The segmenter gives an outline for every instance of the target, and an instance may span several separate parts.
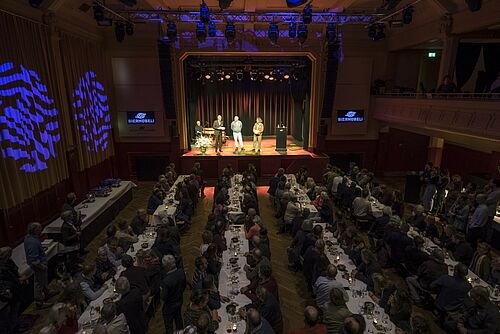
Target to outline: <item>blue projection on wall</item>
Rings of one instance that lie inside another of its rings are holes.
[[[26,69],[23,65],[17,67],[11,62],[0,63],[0,133],[1,153],[4,159],[10,158],[21,163],[20,170],[30,173],[48,169],[47,160],[56,157],[55,144],[60,141],[59,126],[57,119],[58,111],[55,107],[54,100],[49,97],[47,87],[41,81],[40,77],[35,71]]]
[[[73,94],[75,113],[74,117],[78,124],[82,139],[86,144],[87,151],[92,151],[97,152],[106,150],[110,136],[111,122],[107,101],[107,97],[104,92],[104,86],[97,80],[95,72],[89,71],[81,78]]]

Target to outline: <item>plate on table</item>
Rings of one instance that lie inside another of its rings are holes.
[[[342,264],[338,264],[340,265],[337,265],[337,269],[340,271],[344,271],[345,273],[346,269],[346,266]]]
[[[141,246],[141,248],[146,249],[150,246],[149,245],[148,243],[142,243]]]
[[[231,303],[226,306],[226,312],[231,315],[236,315],[237,309],[238,304],[234,303]]]

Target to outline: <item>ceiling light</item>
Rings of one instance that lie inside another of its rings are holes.
[[[289,27],[289,31],[288,33],[290,38],[295,38],[297,34],[297,24],[294,22],[290,22]]]
[[[132,23],[128,22],[126,24],[126,29],[125,27],[126,33],[126,34],[130,36],[134,34],[134,25]]]
[[[210,78],[211,80],[211,76],[208,72],[205,76],[205,79],[209,80]]]
[[[276,45],[279,35],[279,29],[277,24],[273,22],[273,23],[270,24],[268,31],[268,37],[274,45],[275,43]]]
[[[211,37],[216,37],[216,33],[217,33],[215,22],[211,21],[209,24],[208,29],[208,36]]]
[[[225,32],[225,36],[228,43],[229,44],[235,43],[234,42],[236,35],[236,31],[235,26],[233,23],[229,22],[226,25]]]
[[[300,24],[298,28],[298,32],[297,33],[298,39],[300,43],[301,44],[302,44],[306,41],[308,34],[308,29],[306,24]]]
[[[302,15],[302,20],[304,24],[308,24],[312,22],[312,14],[313,16],[312,6],[313,5],[309,4],[304,7]]]
[[[289,74],[286,74],[282,77],[285,79],[289,79],[290,78]]]
[[[274,77],[270,76],[269,79],[271,81],[275,80],[274,79]]]
[[[124,40],[125,34],[125,26],[123,22],[118,21],[115,25],[115,35],[118,42],[122,42]]]
[[[200,5],[200,21],[203,23],[208,24],[210,21],[210,11],[207,5],[204,0],[202,0],[202,2]]]
[[[269,79],[270,77],[267,73],[264,77],[265,79]]]
[[[177,28],[175,23],[173,22],[169,22],[167,25],[167,36],[170,41],[175,41],[177,36]]]
[[[205,26],[205,24],[201,22],[199,22],[196,27],[196,36],[197,40],[201,43],[203,43],[206,41],[207,33]]]
[[[229,74],[227,74],[223,77],[226,79],[230,79],[231,77],[231,75]]]

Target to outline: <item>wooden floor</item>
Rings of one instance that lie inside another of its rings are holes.
[[[287,141],[287,152],[280,152],[276,151],[276,138],[263,138],[261,149],[260,156],[273,156],[290,155],[295,156],[302,155],[315,157],[315,154],[302,148],[301,144],[294,141],[290,137]],[[251,140],[244,141],[244,146],[245,150],[237,153],[234,152],[235,147],[233,139],[229,139],[222,148],[221,156],[242,156],[257,155],[257,153],[253,152],[253,144]],[[183,157],[204,156],[216,156],[215,148],[208,148],[205,154],[202,154],[200,148],[193,148],[192,150],[184,154]]]
[[[315,304],[309,295],[302,274],[290,272],[287,267],[287,259],[286,250],[291,241],[291,237],[287,235],[277,234],[278,228],[271,201],[267,193],[267,187],[258,187],[258,192],[260,211],[262,222],[268,227],[272,256],[271,260],[273,272],[278,282],[282,311],[284,317],[285,331],[290,328],[303,326],[303,310],[305,306]],[[195,258],[199,253],[199,247],[201,243],[201,235],[204,229],[208,214],[212,211],[213,195],[213,188],[206,188],[207,197],[201,200],[195,212],[192,226],[181,237],[181,250],[188,275],[192,274]],[[137,209],[144,207],[147,202],[153,183],[140,183],[134,190],[134,199],[120,213],[113,223],[120,219],[131,221]],[[88,253],[85,261],[94,261],[99,246],[105,235],[105,228],[87,247]],[[148,333],[164,333],[163,319],[160,308],[150,323]],[[24,313],[40,315],[31,333],[38,333],[39,329],[45,325],[46,319],[44,315],[47,311],[43,312],[35,311],[32,305]],[[388,271],[388,276],[400,286],[405,283],[398,276]],[[184,307],[188,305],[190,291],[186,290]],[[432,333],[443,333],[432,322]],[[429,313],[425,311],[424,315],[431,321]],[[55,282],[51,282],[51,286],[55,286]]]

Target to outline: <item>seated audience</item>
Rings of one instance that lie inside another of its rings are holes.
[[[346,302],[344,298],[344,293],[341,289],[337,288],[332,288],[330,292],[330,300],[328,304],[323,307],[323,322],[326,326],[329,334],[332,333],[339,333],[340,329],[342,326],[346,318],[352,314],[346,306]]]
[[[261,265],[258,271],[258,279],[251,283],[247,286],[241,288],[241,293],[245,294],[252,302],[257,302],[256,287],[261,286],[267,289],[269,293],[271,293],[279,302],[279,293],[278,286],[277,282],[273,276],[271,267],[267,265]]]
[[[191,296],[191,301],[185,312],[183,317],[184,321],[184,325],[197,326],[198,321],[200,317],[205,313],[209,318],[208,332],[212,333],[216,331],[218,327],[218,323],[219,317],[216,311],[211,311],[208,306],[208,293],[202,290],[198,290],[193,292]]]
[[[305,327],[292,329],[289,329],[288,334],[327,334],[327,330],[326,326],[319,321],[319,315],[318,311],[315,307],[311,306],[307,306],[304,310],[304,323]]]
[[[359,314],[353,314],[353,315],[346,317],[340,329],[339,334],[360,334],[365,333],[366,326],[366,322],[363,316]]]
[[[401,289],[397,289],[390,297],[387,304],[386,309],[391,321],[399,328],[407,332],[410,330],[410,319],[412,311],[412,305],[410,297],[407,291]]]
[[[149,223],[149,218],[147,212],[147,210],[143,209],[138,209],[137,212],[130,225],[134,234],[136,235],[140,235],[144,233]]]
[[[108,288],[107,284],[103,284],[100,288],[95,282],[96,268],[93,263],[84,265],[81,273],[78,278],[81,289],[85,297],[88,302],[92,301],[100,297]]]
[[[108,303],[104,304],[101,310],[101,320],[106,330],[106,334],[128,334],[130,333],[126,319],[124,313],[117,314],[117,307],[115,303]]]
[[[424,231],[427,225],[425,220],[426,216],[424,214],[424,208],[422,205],[418,205],[413,209],[412,214],[412,216],[407,219],[406,222],[412,226],[420,231]]]
[[[144,296],[148,294],[149,290],[148,282],[147,281],[146,272],[145,268],[134,265],[134,259],[129,255],[125,254],[122,258],[122,266],[126,269],[121,272],[120,276],[128,279],[131,289],[138,289],[141,293]]]
[[[489,292],[487,288],[480,286],[476,286],[470,290],[470,297],[473,301],[473,305],[466,308],[463,318],[457,325],[457,330],[459,334],[473,333],[496,334],[500,329],[500,316],[498,308],[489,298]]]
[[[458,232],[452,236],[452,242],[454,246],[454,250],[452,254],[451,254],[454,260],[462,263],[466,266],[469,266],[474,255],[474,251],[470,243],[466,241],[464,235]]]
[[[273,295],[269,293],[267,289],[262,286],[258,286],[256,290],[257,301],[251,304],[247,305],[244,309],[248,310],[254,308],[258,311],[261,316],[267,320],[276,334],[281,334],[283,331],[283,321],[282,317],[281,310],[279,303]]]
[[[247,311],[243,313],[243,318],[246,318],[247,325],[247,329],[248,333],[257,334],[271,334],[275,332],[269,323],[265,318],[261,316],[258,310],[254,308],[252,308]]]
[[[109,260],[108,253],[105,247],[101,247],[98,249],[97,256],[95,262],[96,273],[94,277],[95,282],[97,285],[101,285],[109,279],[113,278],[117,271],[117,267]]]
[[[157,188],[155,188],[149,198],[147,208],[147,213],[151,215],[155,212],[158,206],[163,204],[163,193],[161,189]]]
[[[333,264],[329,264],[326,271],[325,275],[320,275],[316,280],[313,286],[313,293],[316,297],[316,304],[318,308],[323,309],[330,301],[330,293],[333,288],[337,288],[344,292],[344,298],[346,302],[350,299],[348,295],[343,288],[343,284],[335,279],[337,275],[337,267]]]
[[[360,265],[356,269],[352,271],[351,276],[362,281],[366,284],[369,291],[373,291],[373,279],[372,277],[374,273],[381,273],[381,268],[372,252],[364,248],[361,252],[361,257],[362,261]]]
[[[208,263],[207,259],[203,256],[198,256],[200,257],[195,258],[194,265],[195,263],[195,268],[192,275],[191,282],[191,287],[193,291],[202,289],[202,284],[203,280],[207,275],[207,271]]]

